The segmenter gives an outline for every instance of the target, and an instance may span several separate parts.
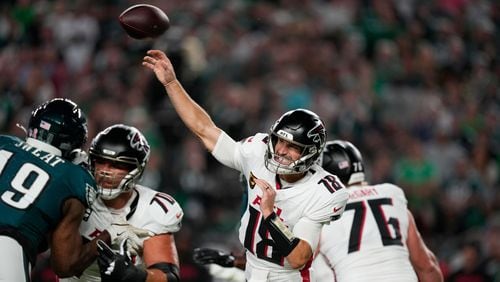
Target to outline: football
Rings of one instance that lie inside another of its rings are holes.
[[[146,4],[138,4],[128,8],[120,14],[119,21],[122,27],[130,37],[137,39],[152,38],[156,38],[165,32],[170,26],[170,22],[168,17],[162,10],[155,6]]]

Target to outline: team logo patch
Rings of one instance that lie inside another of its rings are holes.
[[[307,136],[312,139],[315,143],[319,143],[325,141],[323,140],[326,135],[326,133],[325,128],[322,123],[319,123],[307,133]]]
[[[131,137],[130,135],[129,138],[131,147],[137,150],[147,152],[145,153],[149,152],[149,147],[145,141],[140,134],[141,133],[135,132],[133,132]]]
[[[253,189],[255,187],[256,183],[255,179],[256,179],[255,175],[251,172],[250,173],[249,178],[249,182],[248,180],[250,188]]]

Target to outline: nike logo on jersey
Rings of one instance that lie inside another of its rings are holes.
[[[182,213],[180,212],[176,214],[176,218],[179,219],[182,215]]]
[[[333,210],[334,214],[335,213],[341,210],[343,208],[341,207],[334,207]]]

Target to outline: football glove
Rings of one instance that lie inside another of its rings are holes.
[[[150,237],[156,235],[152,232],[144,229],[134,227],[131,225],[124,219],[121,219],[115,222],[114,222],[106,229],[110,235],[111,245],[117,246],[125,239],[130,239],[127,242],[127,247],[130,251],[132,255],[140,255],[142,252],[143,242]]]
[[[127,243],[128,239],[124,239],[120,244],[120,249],[119,253],[115,253],[103,240],[97,240],[96,244],[97,244],[98,255],[97,262],[98,264],[102,282],[146,282],[147,274],[146,270],[137,268],[131,261],[130,254],[127,249]]]
[[[196,263],[204,265],[205,264],[215,263],[216,264],[225,267],[234,267],[235,258],[233,255],[225,253],[221,251],[213,249],[207,248],[196,248],[193,252],[193,259]]]
[[[89,170],[90,166],[89,165],[89,159],[88,155],[84,150],[80,149],[75,149],[71,151],[69,155],[69,159],[73,164],[81,166],[86,169]]]

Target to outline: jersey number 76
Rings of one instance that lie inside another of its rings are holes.
[[[363,229],[365,222],[366,214],[368,205],[374,217],[384,246],[395,245],[403,245],[401,238],[400,226],[397,218],[390,217],[386,220],[382,207],[384,205],[392,205],[392,199],[388,198],[382,198],[378,199],[373,199],[364,201],[354,202],[347,204],[345,211],[354,210],[354,216],[349,239],[348,253],[355,252],[360,250],[361,241],[363,233]],[[390,224],[393,228],[395,235],[393,238],[389,229]]]

